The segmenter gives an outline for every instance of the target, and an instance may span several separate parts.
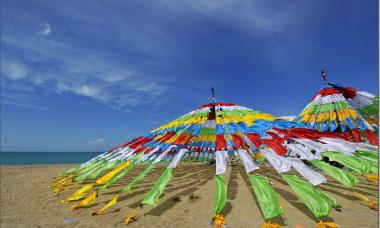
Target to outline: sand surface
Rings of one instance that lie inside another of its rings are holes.
[[[99,209],[119,192],[119,190],[141,171],[143,167],[137,167],[121,181],[107,191],[101,192],[96,204],[88,208],[71,211],[69,206],[73,203],[63,204],[59,201],[74,192],[78,188],[68,190],[57,197],[53,196],[48,186],[51,179],[60,172],[74,166],[72,165],[35,165],[33,166],[1,166],[1,198],[0,209],[1,227],[125,227],[123,221],[140,202],[162,172],[164,167],[157,169],[146,177],[135,188],[133,192],[111,208],[107,214],[94,217],[89,214],[93,211]],[[139,218],[138,222],[127,227],[211,227],[210,222],[213,209],[214,184],[213,177],[215,168],[208,165],[196,164],[182,164],[174,172],[173,178],[169,183],[160,199],[159,205],[155,208],[145,206],[144,211],[145,216]],[[225,176],[228,182],[228,193],[229,203],[223,212],[228,222],[228,227],[242,227],[259,228],[264,221],[254,195],[242,166],[236,165],[229,167]],[[327,220],[336,222],[344,228],[369,227],[378,227],[378,213],[370,209],[350,192],[328,177],[329,182],[320,186],[320,188],[333,195],[342,206],[342,212],[332,211]],[[315,227],[316,220],[306,207],[273,169],[264,168],[254,172],[269,177],[272,181],[284,211],[283,217],[273,220],[285,227],[294,227],[298,224],[305,228]],[[354,189],[378,201],[378,186],[359,176],[361,183]],[[198,195],[198,199],[190,200],[190,194]],[[180,201],[174,200],[178,196]],[[69,224],[64,223],[70,220]]]

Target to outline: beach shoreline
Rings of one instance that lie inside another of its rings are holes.
[[[120,189],[127,185],[131,179],[142,170],[142,166],[137,167],[123,179],[108,190],[100,194],[95,205],[74,211],[69,210],[71,203],[65,204],[59,202],[72,193],[75,189],[68,190],[55,198],[49,188],[49,184],[53,177],[78,164],[59,164],[37,165],[1,165],[1,200],[0,205],[1,227],[124,227],[123,221],[139,203],[166,166],[159,167],[143,179],[127,197],[116,204],[107,214],[100,216],[91,216],[91,212],[99,209],[107,202],[119,193]],[[144,217],[139,218],[138,223],[133,223],[128,227],[211,227],[210,222],[212,216],[214,191],[215,187],[214,179],[215,167],[205,164],[180,163],[180,167],[174,170],[172,179],[169,183],[160,199],[158,206],[154,208],[150,207],[144,208]],[[238,165],[228,167],[228,197],[229,201],[224,211],[229,227],[260,227],[264,221],[252,190],[247,181],[243,166]],[[328,219],[344,227],[378,227],[378,213],[370,209],[350,192],[328,177],[328,183],[320,186],[321,189],[334,196],[342,207],[342,212],[332,211]],[[280,176],[272,169],[265,167],[253,173],[270,177],[284,211],[282,218],[273,219],[284,227],[294,227],[299,224],[306,228],[314,227],[317,221],[289,187],[282,181]],[[359,176],[360,182],[354,189],[378,201],[378,186]],[[191,194],[199,196],[198,200],[190,199]]]

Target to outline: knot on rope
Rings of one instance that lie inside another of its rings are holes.
[[[361,199],[366,202],[368,206],[370,209],[378,211],[378,206],[376,202],[371,200],[367,197],[364,195],[357,192],[353,190],[351,191]]]
[[[257,153],[251,155],[251,156],[253,160],[257,160],[263,157],[263,154],[261,152],[257,152]]]
[[[377,203],[372,201],[372,202],[369,203],[368,206],[370,209],[377,211],[379,210],[378,207]]]
[[[226,226],[227,222],[225,218],[221,215],[217,214],[216,213],[213,217],[212,223],[216,225],[215,226],[218,228],[222,228],[225,224]]]
[[[264,223],[262,224],[262,228],[281,228],[281,226],[280,225],[276,223],[271,223],[270,221],[266,223]]]
[[[376,175],[370,175],[366,174],[368,175],[363,175],[367,178],[366,179],[375,183],[378,183],[378,176]]]
[[[142,208],[140,207],[131,212],[131,214],[125,219],[124,224],[128,225],[129,224],[135,222],[137,222],[137,218],[139,215],[139,213]]]
[[[319,228],[338,228],[341,226],[337,224],[332,222],[326,222],[320,221],[319,224],[318,222],[316,227]]]

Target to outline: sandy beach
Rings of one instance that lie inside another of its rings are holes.
[[[59,202],[76,190],[70,189],[55,198],[48,187],[51,179],[60,172],[74,166],[72,165],[34,165],[32,166],[1,166],[1,227],[125,227],[123,221],[139,203],[161,173],[165,167],[159,168],[147,176],[135,188],[132,194],[128,195],[110,209],[107,214],[100,216],[91,216],[91,212],[99,209],[119,192],[119,190],[141,171],[143,167],[137,167],[121,181],[107,191],[101,192],[96,204],[88,208],[71,211],[70,207],[71,203],[63,204]],[[174,172],[173,178],[169,183],[160,199],[159,205],[155,208],[144,207],[144,216],[139,218],[138,223],[133,223],[128,227],[209,227],[213,209],[214,185],[213,177],[215,168],[208,165],[196,164],[181,164]],[[264,221],[242,165],[229,166],[226,176],[228,183],[228,195],[229,201],[223,213],[228,221],[228,227],[260,227]],[[319,187],[334,196],[342,207],[342,213],[334,210],[326,220],[335,222],[344,228],[369,227],[378,227],[378,213],[370,209],[347,189],[328,177],[328,183]],[[284,227],[294,227],[298,224],[305,228],[315,227],[316,221],[313,216],[290,188],[273,169],[264,168],[254,172],[269,177],[273,183],[284,211],[283,217],[272,220]],[[377,200],[378,192],[377,185],[360,176],[360,184],[355,187],[357,191]],[[194,199],[189,199],[192,194],[200,198]]]

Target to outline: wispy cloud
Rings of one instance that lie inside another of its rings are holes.
[[[3,70],[3,75],[11,80],[18,80],[26,78],[27,74],[26,66],[24,64],[17,62],[4,62],[4,64],[2,64]]]
[[[46,22],[44,22],[44,23],[40,25],[41,29],[38,33],[42,35],[46,36],[50,35],[52,31],[51,28],[50,24]]]
[[[254,37],[259,33],[271,39],[273,35],[285,29],[290,24],[297,22],[295,15],[289,10],[274,10],[259,1],[243,1],[238,3],[232,0],[222,1],[188,1],[174,2],[170,0],[163,0],[155,4],[139,4],[136,11],[123,4],[107,5],[107,8],[100,2],[80,2],[77,7],[63,2],[48,6],[49,14],[59,18],[70,16],[76,22],[62,27],[50,20],[35,18],[27,15],[19,19],[16,14],[8,15],[26,29],[16,30],[12,27],[5,27],[1,40],[4,45],[2,65],[6,66],[2,72],[10,89],[16,84],[24,83],[24,87],[37,88],[57,94],[73,94],[89,98],[113,108],[127,110],[148,104],[153,107],[165,104],[168,93],[179,94],[178,88],[193,92],[187,99],[197,100],[195,92],[210,86],[210,81],[206,78],[197,78],[197,81],[188,79],[191,75],[183,75],[184,63],[192,63],[188,60],[195,57],[181,36],[182,26],[173,24],[179,32],[173,33],[164,15],[168,13],[183,20],[183,25],[191,24],[194,19],[199,19],[213,21],[242,31]],[[278,47],[266,54],[283,65],[285,51],[278,51],[283,48]],[[37,35],[30,32],[28,28],[37,30]],[[52,36],[52,24],[54,24],[54,36]],[[138,13],[142,11],[147,13],[143,16]],[[293,5],[289,4],[288,9],[292,9]],[[129,10],[129,14],[125,14],[125,10]],[[135,21],[136,16],[139,20]]]
[[[44,111],[48,111],[52,110],[50,108],[40,104],[42,99],[42,98],[37,96],[33,94],[34,91],[30,91],[28,87],[24,88],[22,84],[20,85],[16,85],[18,86],[17,88],[13,88],[14,91],[8,91],[8,94],[2,93],[0,97],[0,103],[4,105],[10,105],[24,108],[28,109],[32,109]]]
[[[92,140],[88,142],[90,145],[95,146],[104,146],[106,143],[106,139],[104,138],[97,138],[99,139]]]
[[[9,101],[5,101],[1,100],[2,105],[3,104],[16,106],[29,109],[33,109],[45,111],[50,111],[50,108],[37,106],[30,104],[18,103]]]
[[[91,98],[117,109],[129,109],[141,103],[145,103],[159,98],[165,91],[167,86],[164,84],[171,81],[169,76],[165,78],[166,82],[163,80],[147,74],[134,66],[124,66],[106,59],[105,55],[94,52],[90,50],[73,48],[63,44],[57,45],[51,45],[36,39],[27,41],[6,37],[1,40],[14,49],[19,50],[30,57],[26,60],[18,57],[3,59],[3,63],[6,67],[2,73],[8,79],[13,80],[23,80],[28,82],[32,86],[39,87],[58,94],[63,93],[70,93]],[[45,59],[49,59],[43,70],[35,68],[35,64],[40,61],[45,62]],[[56,66],[51,66],[51,62],[56,62]],[[10,80],[9,84],[14,83]],[[22,65],[18,62],[24,62]]]
[[[178,2],[171,0],[164,0],[165,6],[182,14],[185,15],[196,12],[201,15],[214,19],[224,24],[232,26],[237,29],[241,29],[250,32],[277,32],[286,29],[286,25],[293,23],[297,19],[297,15],[292,13],[290,10],[294,7],[294,4],[288,4],[287,8],[288,10],[282,10],[280,11],[273,7],[273,3],[265,3],[265,1],[261,1],[243,0],[238,2],[233,0],[226,0],[222,1],[216,0],[205,1],[201,0],[187,0]]]

